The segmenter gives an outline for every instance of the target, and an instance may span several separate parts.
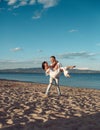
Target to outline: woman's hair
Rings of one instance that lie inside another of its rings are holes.
[[[45,70],[45,68],[44,64],[48,62],[45,61],[43,62],[42,63],[42,69]]]

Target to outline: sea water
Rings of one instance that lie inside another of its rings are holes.
[[[60,85],[74,87],[89,88],[91,88],[100,89],[100,74],[96,73],[71,73],[71,77],[69,78],[64,77],[63,73],[60,77]],[[47,76],[43,73],[32,73],[34,74],[30,73],[0,73],[0,79],[16,80],[23,81],[31,82],[40,83],[48,84],[49,82],[49,76]]]

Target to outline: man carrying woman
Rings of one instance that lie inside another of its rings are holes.
[[[64,76],[69,77],[71,76],[68,74],[68,70],[71,69],[72,69],[76,66],[72,66],[62,67],[62,65],[57,61],[55,56],[52,56],[50,57],[51,65],[48,65],[48,63],[46,61],[42,62],[42,68],[45,72],[47,76],[48,74],[50,77],[49,81],[49,85],[48,86],[45,94],[46,94],[47,97],[48,95],[48,94],[53,83],[54,80],[55,83],[56,88],[57,86],[57,90],[59,97],[61,94],[61,93],[59,85],[59,79],[62,72],[64,73]]]

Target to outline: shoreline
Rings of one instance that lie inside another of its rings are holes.
[[[0,130],[52,130],[67,130],[65,129],[72,130],[100,130],[100,90],[87,88],[66,87],[62,86],[61,87],[60,86],[62,95],[60,96],[57,95],[56,87],[53,86],[50,91],[49,97],[45,97],[45,91],[47,87],[47,84],[43,84],[24,81],[10,80],[0,79]]]
[[[44,85],[49,85],[46,83],[41,83],[29,81],[16,80],[8,79],[0,79],[0,81],[7,81],[14,82],[27,83],[39,84]],[[100,90],[99,88],[95,88],[85,87],[80,87],[82,86],[78,87],[74,86],[76,87],[72,86],[65,85],[67,86],[63,85],[59,85],[62,87],[68,87],[73,88],[86,89],[99,90]]]

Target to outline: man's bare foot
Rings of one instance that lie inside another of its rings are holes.
[[[67,70],[75,68],[77,66],[67,66],[66,68]]]

